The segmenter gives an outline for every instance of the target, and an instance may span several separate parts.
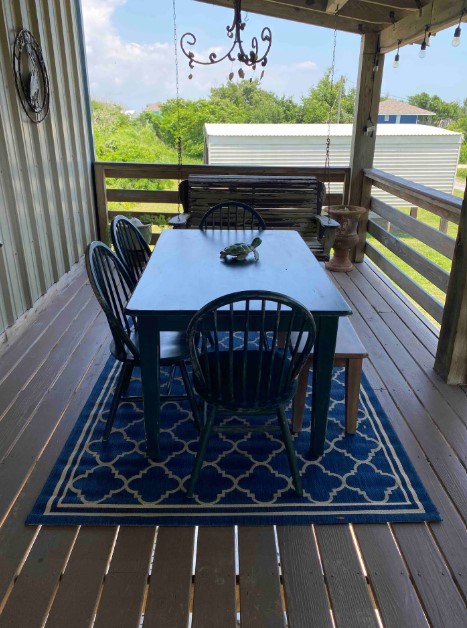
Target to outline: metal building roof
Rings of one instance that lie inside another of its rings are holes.
[[[328,136],[328,124],[228,124],[206,123],[204,128],[206,137],[214,136],[233,137],[305,137]],[[425,136],[460,135],[460,133],[432,126],[417,124],[383,124],[378,126],[377,132],[378,136]],[[331,136],[336,137],[340,136],[345,137],[352,136],[352,124],[330,124]]]

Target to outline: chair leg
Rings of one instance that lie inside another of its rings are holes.
[[[301,497],[303,494],[303,490],[301,482],[295,450],[293,444],[287,419],[283,407],[279,406],[277,410],[277,414],[282,433],[291,472],[296,492]]]
[[[130,371],[130,375],[133,368],[133,363],[123,363],[117,381],[112,402],[109,413],[103,436],[103,441],[107,441],[109,437],[113,424],[115,416],[120,400],[122,393],[123,386],[125,381],[128,376],[128,371]]]
[[[134,364],[132,363],[128,363],[129,368],[125,370],[124,375],[124,379],[122,383],[122,395],[126,395],[127,392],[131,381],[132,371],[133,373]]]
[[[192,498],[195,488],[196,488],[200,472],[204,459],[209,439],[212,433],[217,412],[217,408],[213,407],[208,417],[205,425],[201,433],[199,448],[193,469],[187,494],[187,498]]]
[[[195,397],[194,392],[185,363],[184,361],[180,361],[179,366],[186,391],[191,407],[196,428],[199,430],[201,426],[199,414],[199,408]]]
[[[300,433],[302,429],[303,420],[305,409],[309,372],[311,364],[311,360],[307,360],[303,366],[298,376],[297,389],[295,396],[293,400],[292,433]]]

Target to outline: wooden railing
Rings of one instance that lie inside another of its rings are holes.
[[[178,202],[178,190],[135,190],[107,188],[107,180],[119,178],[132,179],[155,179],[175,180],[187,178],[189,174],[276,175],[301,176],[314,176],[326,183],[342,183],[342,193],[332,193],[326,197],[326,204],[338,204],[348,202],[350,176],[350,167],[333,167],[326,171],[323,167],[241,166],[217,166],[188,164],[180,167],[176,164],[159,164],[108,162],[95,162],[94,168],[97,198],[99,233],[102,240],[107,232],[109,222],[117,212],[109,210],[108,203],[113,202],[155,203],[174,204],[174,210]],[[162,210],[149,210],[145,213],[152,215],[168,215]]]
[[[376,240],[443,292],[447,293],[449,273],[410,246],[384,226],[390,225],[398,228],[452,261],[456,241],[448,235],[423,223],[415,218],[372,196],[371,195],[369,220],[367,230]],[[364,169],[366,183],[376,187],[406,201],[408,205],[425,209],[444,220],[459,225],[462,203],[461,199],[376,169]],[[421,307],[433,317],[437,322],[441,323],[444,305],[418,284],[369,241],[366,241],[365,253],[372,261]]]

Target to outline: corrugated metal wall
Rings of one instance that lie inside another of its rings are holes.
[[[4,244],[0,249],[0,333],[15,322],[51,286],[80,259],[88,242],[95,237],[96,230],[91,176],[92,146],[89,118],[87,112],[87,90],[81,52],[81,16],[78,0],[0,0],[0,241]],[[12,49],[15,37],[21,28],[29,29],[41,47],[50,82],[50,114],[40,125],[31,122],[22,108],[16,90],[12,64]]]
[[[449,135],[405,136],[377,136],[374,160],[374,167],[415,182],[451,194],[454,183],[460,148],[461,136],[454,134]],[[207,138],[207,163],[214,165],[251,165],[324,166],[326,137],[318,136],[290,137],[285,136],[273,137],[241,136],[237,137],[212,135]],[[350,136],[334,136],[331,141],[330,158],[331,166],[348,166],[350,162],[351,140]],[[374,187],[373,193],[376,197],[397,207],[406,207],[408,203]],[[342,187],[335,184],[331,186],[332,192],[340,192]]]

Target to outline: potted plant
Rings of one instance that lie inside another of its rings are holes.
[[[330,261],[324,264],[328,270],[339,272],[350,272],[354,267],[350,259],[350,250],[358,243],[359,237],[357,231],[360,217],[368,211],[363,207],[352,205],[334,205],[327,208],[328,213],[330,217],[339,222],[340,226],[337,230],[335,240],[333,246],[334,254]]]

